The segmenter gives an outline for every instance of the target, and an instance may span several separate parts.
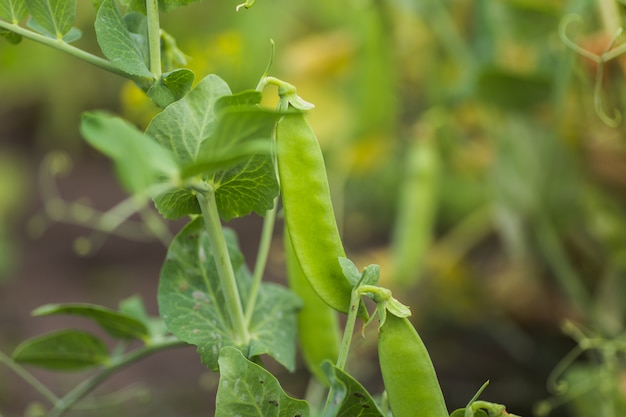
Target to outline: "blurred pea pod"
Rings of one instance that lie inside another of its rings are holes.
[[[435,137],[437,125],[441,119],[439,111],[433,110],[425,114],[416,126],[414,138],[410,145],[405,162],[404,181],[400,189],[398,210],[392,238],[391,251],[392,262],[394,270],[394,285],[406,286],[415,282],[422,267],[422,263],[431,241],[435,223],[438,195],[438,188],[440,172],[440,159]]]
[[[303,305],[297,316],[298,337],[303,358],[307,368],[321,383],[328,384],[327,379],[320,366],[325,359],[335,363],[338,357],[340,341],[340,332],[337,312],[329,306],[318,296],[309,283],[297,260],[286,228],[285,227],[284,241],[288,282],[292,291],[301,298]]]

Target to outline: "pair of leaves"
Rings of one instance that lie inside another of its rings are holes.
[[[233,416],[250,417],[307,417],[311,414],[308,404],[304,401],[295,399],[286,395],[276,378],[262,367],[250,361],[243,356],[240,351],[232,347],[224,347],[220,352],[219,358],[220,380],[216,400],[216,417],[229,417]],[[331,385],[333,396],[324,415],[338,417],[384,417],[383,413],[369,394],[354,378],[329,362],[324,362],[322,367]]]
[[[204,181],[214,189],[220,215],[226,220],[256,212],[262,215],[271,208],[278,191],[271,154],[271,139],[278,113],[259,109],[256,105],[260,98],[259,93],[248,93],[232,96],[227,84],[217,76],[208,75],[189,93],[166,108],[153,119],[145,133],[121,119],[101,113],[88,113],[83,117],[81,132],[89,143],[114,161],[119,180],[128,192],[138,195],[149,194],[154,197],[156,206],[164,217],[173,219],[201,212],[194,193],[185,182]]]
[[[80,38],[82,32],[73,26],[76,16],[76,0],[0,0],[0,18],[13,24],[17,24],[27,17],[30,12],[31,17],[28,22],[28,26],[35,31],[45,36],[55,39],[61,39],[68,43],[76,40]],[[10,42],[17,43],[21,40],[21,36],[15,34],[9,35],[5,35]]]
[[[151,79],[153,75],[148,67],[148,57],[147,26],[145,16],[139,14],[131,13],[123,18],[113,0],[104,0],[99,7],[94,26],[96,32],[98,43],[104,54],[110,61],[114,65],[129,75]]]
[[[158,105],[163,108],[185,96],[191,88],[195,77],[191,70],[184,68],[174,69],[162,75],[157,81],[150,70],[147,20],[145,15],[135,12],[130,12],[123,16],[118,9],[113,0],[104,0],[99,7],[95,23],[95,27],[98,43],[103,53],[115,67],[143,82],[139,82],[149,96]],[[174,41],[170,41],[163,44],[169,48],[163,52],[179,53]],[[174,47],[175,51],[171,51]]]
[[[211,369],[217,370],[220,348],[227,346],[234,346],[246,352],[246,356],[251,357],[268,354],[292,371],[295,367],[295,315],[300,303],[296,296],[281,286],[262,283],[249,327],[252,342],[246,346],[242,345],[232,333],[223,293],[220,283],[208,236],[203,227],[203,220],[199,218],[187,225],[176,237],[170,246],[161,274],[158,292],[158,300],[160,312],[170,332],[181,340],[197,346],[202,362]],[[242,303],[246,304],[252,283],[252,279],[237,244],[235,234],[225,228],[225,236]]]
[[[108,349],[101,339],[87,332],[76,330],[61,330],[27,340],[19,345],[13,353],[13,359],[17,362],[52,369],[69,371],[87,369],[95,366],[108,364],[110,358]],[[128,340],[135,339],[147,341],[151,338],[161,336],[163,332],[162,326],[157,326],[154,321],[147,316],[140,298],[135,297],[122,301],[119,312],[100,306],[88,304],[51,304],[42,306],[34,311],[33,315],[39,316],[60,315],[72,315],[86,318],[95,322],[111,336],[117,339]]]

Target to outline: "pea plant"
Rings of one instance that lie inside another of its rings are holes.
[[[0,361],[26,380],[51,404],[41,415],[58,417],[79,406],[86,407],[89,394],[111,375],[147,356],[166,349],[194,344],[203,364],[220,375],[215,402],[216,416],[357,416],[434,417],[511,416],[502,405],[477,400],[484,387],[464,407],[449,414],[431,359],[410,319],[410,309],[393,297],[390,290],[379,286],[380,267],[373,264],[360,270],[346,257],[332,207],[324,162],[319,144],[304,114],[314,106],[299,97],[293,85],[269,75],[270,65],[255,89],[233,93],[225,80],[213,74],[196,81],[174,39],[160,27],[159,14],[186,4],[187,0],[98,1],[94,29],[104,58],[73,46],[82,33],[74,27],[77,3],[72,0],[0,0],[0,33],[9,43],[18,44],[25,38],[69,54],[136,83],[161,110],[143,131],[118,116],[98,111],[84,113],[79,130],[86,141],[113,161],[118,180],[130,196],[119,214],[124,219],[152,204],[164,218],[190,220],[171,242],[159,276],[158,301],[160,318],[148,316],[140,298],[124,299],[117,310],[87,303],[45,305],[34,311],[34,316],[77,315],[97,323],[116,343],[113,349],[93,333],[71,329],[57,331],[24,341],[10,355],[0,354]],[[374,397],[345,370],[357,320],[363,320],[363,335],[378,334],[378,352],[385,393]],[[306,401],[289,397],[263,363],[265,354],[292,372],[296,367],[296,337],[307,368],[327,390],[326,400]],[[264,216],[263,232],[253,270],[248,270],[235,233],[221,223],[254,213]],[[285,213],[284,243],[289,289],[262,279],[278,212]],[[23,366],[27,365],[62,371],[93,370],[89,377],[61,396],[42,384]],[[263,93],[269,85],[278,87],[279,103],[275,110],[261,107]],[[249,0],[236,8],[250,8],[255,0]],[[378,329],[365,328],[378,317]]]

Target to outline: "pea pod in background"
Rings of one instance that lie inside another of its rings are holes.
[[[352,287],[343,274],[338,258],[346,256],[340,237],[331,202],[328,181],[321,149],[313,130],[302,113],[286,114],[277,125],[276,134],[278,170],[286,224],[295,255],[304,274],[311,286],[323,301],[338,311],[348,313]],[[367,318],[367,312],[363,309],[360,315]]]
[[[431,111],[417,124],[415,131],[415,137],[410,145],[405,163],[404,179],[400,189],[397,216],[392,236],[391,253],[394,272],[393,276],[394,284],[401,286],[407,286],[415,283],[422,269],[425,256],[431,241],[436,219],[440,170],[440,159],[435,138],[435,128]]]
[[[388,314],[379,330],[378,349],[380,367],[390,407],[394,417],[448,417],[448,413],[443,395],[431,360],[427,350],[417,332],[411,323],[406,317],[400,318],[392,314]]]
[[[341,337],[337,312],[323,302],[308,282],[295,256],[288,234],[285,228],[284,242],[288,282],[291,289],[303,301],[303,307],[299,310],[297,318],[298,338],[302,355],[307,368],[321,383],[328,384],[327,379],[320,366],[323,361],[328,360],[335,364],[338,356]]]

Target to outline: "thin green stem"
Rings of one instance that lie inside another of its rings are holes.
[[[203,193],[197,193],[197,199],[201,208],[205,224],[205,228],[208,234],[220,281],[229,315],[230,322],[234,335],[238,342],[245,345],[249,342],[250,338],[235,277],[223,232],[216,203],[214,191],[210,190]]]
[[[9,357],[2,352],[0,352],[0,362],[3,363],[12,370],[25,381],[29,384],[36,390],[44,397],[53,404],[54,404],[60,399],[44,385],[25,369],[14,361]]]
[[[185,346],[188,344],[174,337],[171,337],[160,341],[154,344],[137,349],[115,360],[108,366],[82,382],[62,398],[57,400],[52,410],[48,413],[47,417],[59,417],[63,415],[82,398],[94,389],[115,372],[156,352],[166,349]]]
[[[107,71],[131,80],[141,83],[145,83],[145,78],[131,75],[126,73],[107,60],[75,47],[61,40],[48,37],[34,32],[24,28],[16,24],[12,24],[0,19],[0,28],[8,30],[26,38],[66,53]]]
[[[346,365],[355,325],[361,301],[361,296],[356,287],[352,291],[350,308],[345,326],[344,331],[336,364],[337,368],[344,370]],[[331,387],[328,393],[324,409],[323,416],[327,416],[328,409],[333,400],[335,393],[334,389]]]
[[[159,12],[158,0],[146,0],[147,21],[148,33],[149,58],[150,70],[156,79],[160,79],[162,74],[161,57],[161,44],[160,39],[161,35],[160,31]]]
[[[248,326],[250,325],[256,304],[258,294],[262,281],[271,245],[276,217],[277,207],[277,200],[276,200],[272,209],[267,212],[264,220],[259,247],[256,260],[253,276],[253,281],[249,296],[248,302],[245,313],[245,320]]]
[[[359,309],[361,298],[360,293],[355,289],[352,290],[351,298],[350,310],[348,314],[344,330],[344,332],[336,365],[340,369],[344,370],[347,361],[350,348],[355,325]]]

